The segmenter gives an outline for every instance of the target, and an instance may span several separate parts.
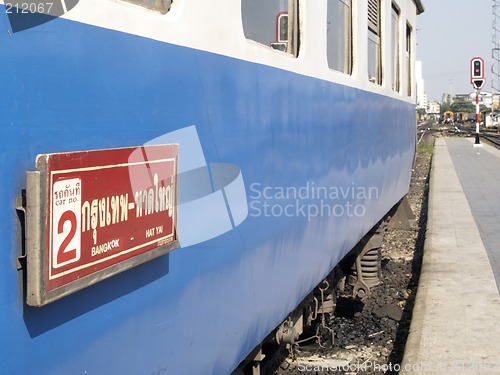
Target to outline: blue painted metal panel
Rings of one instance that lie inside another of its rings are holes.
[[[364,234],[408,191],[414,149],[415,107],[409,103],[269,67],[145,39],[58,19],[13,35],[0,34],[3,97],[0,101],[2,138],[0,156],[0,279],[0,318],[3,328],[0,344],[0,372],[12,374],[143,373],[223,374],[229,372],[282,320]],[[160,135],[195,124],[208,161],[231,163],[240,167],[246,187],[250,213],[245,221],[232,231],[211,240],[179,250],[39,309],[27,307],[22,302],[22,274],[15,269],[15,261],[21,250],[20,225],[13,203],[25,185],[25,171],[33,170],[36,154],[44,153],[140,145]],[[331,191],[358,187],[375,188],[377,196],[324,196],[327,205],[360,205],[365,209],[362,215],[329,215],[324,212],[312,218],[305,214],[310,207],[321,207],[321,199],[312,196],[313,186]],[[310,196],[279,196],[279,188],[307,191]],[[265,216],[264,203],[275,209]]]

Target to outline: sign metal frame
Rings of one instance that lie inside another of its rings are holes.
[[[27,264],[27,284],[26,303],[31,306],[42,306],[172,251],[180,246],[177,234],[177,221],[178,183],[177,179],[179,146],[173,144],[37,155],[37,171],[27,171],[26,194],[26,214],[25,237]]]

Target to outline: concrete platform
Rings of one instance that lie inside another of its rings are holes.
[[[500,276],[500,151],[486,145],[482,147],[473,147],[473,139],[461,138],[440,138],[436,141],[431,173],[428,220],[421,277],[416,298],[411,326],[401,370],[405,374],[500,374],[500,298],[499,294]]]

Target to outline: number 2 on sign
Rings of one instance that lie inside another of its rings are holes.
[[[61,180],[54,183],[53,187],[52,224],[52,245],[51,249],[52,259],[52,267],[56,268],[76,262],[81,259],[81,181],[78,177],[73,179]]]
[[[65,223],[70,222],[70,228],[69,232],[64,239],[60,245],[59,249],[56,249],[56,261],[55,263],[60,265],[65,264],[78,260],[80,257],[78,253],[76,248],[72,249],[68,249],[68,246],[71,242],[75,235],[76,231],[77,220],[75,215],[73,211],[65,211],[59,220],[58,227],[58,234],[64,234],[64,227]]]

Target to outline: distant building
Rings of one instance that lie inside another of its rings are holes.
[[[440,113],[440,104],[437,102],[429,102],[427,108],[427,113],[430,114],[435,114],[439,115]]]
[[[443,94],[442,98],[442,102],[447,103],[452,103],[456,101],[467,101],[471,102],[475,104],[476,98],[476,93],[474,92],[464,94],[456,94],[454,97],[449,94]],[[494,94],[485,91],[481,91],[479,98],[479,104],[487,107],[488,108],[492,108],[492,105],[495,109],[495,105],[498,105],[499,99],[498,94]]]
[[[469,94],[457,94],[453,99],[453,101],[470,101],[471,99]]]
[[[439,120],[441,106],[440,105],[438,102],[429,102],[427,108],[427,114],[429,118],[434,118],[435,120]]]
[[[442,102],[446,103],[450,103],[452,102],[452,98],[450,94],[448,94],[444,93],[442,96]]]
[[[416,62],[415,69],[416,86],[417,102],[417,108],[427,108],[427,97],[425,93],[425,86],[422,71],[422,61],[417,60]]]
[[[500,107],[500,94],[498,93],[494,93],[492,96],[492,107],[494,110],[498,110]]]
[[[487,108],[491,108],[493,104],[493,97],[492,93],[484,91],[481,91],[479,98],[479,104],[482,105],[486,106]],[[459,94],[455,96],[453,100],[456,101],[460,100],[465,101],[469,101],[475,104],[476,100],[476,94],[477,93],[473,92],[469,94]]]

